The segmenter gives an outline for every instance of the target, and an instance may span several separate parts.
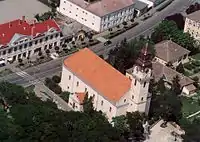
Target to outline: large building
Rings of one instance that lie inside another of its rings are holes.
[[[200,10],[197,11],[192,13],[187,16],[185,21],[184,32],[187,32],[193,37],[197,40],[200,41]]]
[[[112,116],[113,117],[125,114],[128,112],[137,111],[144,112],[148,114],[151,98],[151,94],[148,92],[149,88],[149,84],[151,77],[152,73],[151,66],[152,68],[151,59],[151,54],[149,54],[146,47],[141,51],[140,55],[135,64],[132,71],[125,76],[115,69],[94,53],[87,48],[83,49],[76,53],[65,59],[63,65],[61,82],[60,85],[63,91],[67,91],[71,93],[69,100],[69,105],[73,110],[78,111],[83,111],[82,104],[86,93],[88,93],[88,96],[93,98],[93,103],[94,107],[97,111],[101,110],[104,114],[105,113],[109,120],[112,120]]]
[[[124,22],[124,21],[128,21],[132,19],[134,16],[134,12],[137,12],[134,7],[135,2],[132,0],[61,0],[60,2],[60,6],[57,10],[64,15],[71,18],[88,27],[97,32],[100,32],[116,26]]]
[[[38,23],[34,20],[30,22],[26,21],[24,16],[20,19],[8,22],[0,25],[0,64],[4,64],[11,63],[19,59],[30,58],[31,56],[38,55],[38,52],[47,50],[48,49],[50,50],[54,48],[52,47],[58,46],[60,45],[60,41],[62,37],[62,35],[61,31],[59,27],[54,20],[50,19],[46,21],[39,23]]]

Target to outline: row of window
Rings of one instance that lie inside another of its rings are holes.
[[[137,80],[135,79],[134,85],[136,86],[137,84]],[[143,87],[144,89],[146,85],[146,82],[144,82]]]

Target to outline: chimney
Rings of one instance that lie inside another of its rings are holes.
[[[31,34],[33,37],[35,27],[34,25],[31,29]]]
[[[36,23],[36,20],[33,20],[33,25],[37,24]]]
[[[22,21],[25,22],[25,16],[22,16]]]
[[[9,27],[10,29],[12,25],[10,21],[9,23]]]
[[[3,38],[5,35],[3,32],[2,34]]]
[[[26,27],[23,27],[24,30],[26,30]]]

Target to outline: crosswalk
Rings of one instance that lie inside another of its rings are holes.
[[[16,73],[16,74],[25,79],[30,83],[28,84],[34,85],[40,82],[40,81],[41,80],[37,79],[26,72],[24,71],[19,71],[14,73]]]

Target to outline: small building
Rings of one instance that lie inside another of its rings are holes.
[[[167,63],[171,63],[174,67],[176,67],[181,63],[183,64],[188,62],[189,61],[188,56],[190,52],[190,51],[182,47],[174,42],[170,40],[167,40],[163,41],[155,45],[156,55],[155,60],[159,62],[164,65],[169,64]]]
[[[130,112],[137,111],[148,113],[151,99],[151,95],[148,90],[149,88],[149,83],[151,76],[151,60],[150,55],[147,51],[147,48],[142,50],[138,59],[136,63],[133,68],[132,72],[126,75],[126,76],[122,74],[90,50],[86,48],[75,53],[64,60],[63,65],[61,81],[60,85],[63,91],[67,91],[71,93],[69,97],[69,105],[73,110],[78,111],[83,111],[82,103],[87,92],[88,96],[93,98],[93,103],[94,107],[97,111],[101,111],[106,114],[107,118],[111,121],[113,117],[126,114],[126,112]]]
[[[134,5],[136,1],[130,0],[61,0],[59,8],[57,10],[62,14],[77,21],[82,24],[97,32],[101,32],[107,30],[132,19],[133,19],[135,11]]]
[[[165,1],[166,0],[138,0],[140,1],[147,4],[149,9],[150,8],[151,8],[156,6]]]
[[[23,15],[22,19],[18,19],[13,21],[7,22],[9,23],[0,24],[0,58],[1,64],[4,64],[11,63],[18,60],[19,59],[27,59],[38,55],[38,52],[45,52],[45,50],[49,49],[50,51],[55,49],[53,48],[56,46],[60,46],[62,37],[62,33],[59,27],[55,21],[51,19],[38,23],[35,20],[31,21],[26,21],[24,16]]]
[[[200,41],[200,10],[197,11],[192,13],[186,16],[186,18],[184,28],[184,32],[187,32],[188,33],[197,40]]]
[[[185,95],[190,96],[195,93],[195,91],[198,89],[193,85],[194,81],[188,77],[184,76],[184,75],[179,73],[171,68],[164,65],[158,62],[153,62],[152,65],[153,70],[152,71],[154,79],[157,81],[161,78],[163,77],[167,87],[171,87],[173,78],[177,76],[178,76],[180,81],[179,82],[180,85],[182,90],[182,94]]]

